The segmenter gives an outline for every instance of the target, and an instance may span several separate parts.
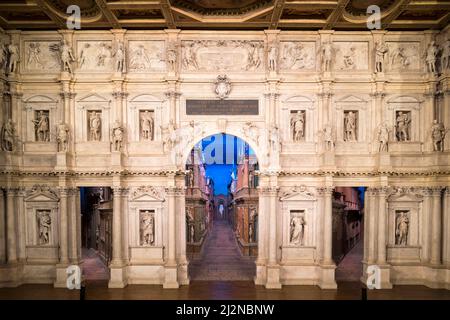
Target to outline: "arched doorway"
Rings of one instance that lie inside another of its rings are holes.
[[[243,140],[233,135],[227,134],[215,134],[202,139],[191,149],[186,162],[186,196],[185,201],[186,223],[186,250],[189,261],[189,280],[220,280],[224,281],[241,280],[247,280],[252,281],[256,275],[256,269],[255,260],[258,253],[258,195],[257,191],[258,181],[257,173],[259,168],[256,155],[252,148]]]

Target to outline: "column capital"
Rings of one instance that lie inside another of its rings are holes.
[[[323,98],[330,99],[334,94],[334,93],[330,91],[325,91],[327,92],[321,92],[317,93],[317,96],[321,98]]]
[[[171,99],[175,99],[180,97],[181,95],[181,93],[177,91],[173,90],[169,90],[164,93],[166,97],[166,98]]]
[[[318,187],[316,188],[318,195],[322,196],[325,195],[332,195],[334,191],[335,187],[331,186],[327,186],[323,187]]]
[[[369,195],[375,196],[379,195],[380,191],[381,188],[379,187],[368,187],[366,191]]]
[[[369,94],[371,97],[378,98],[384,98],[386,96],[386,92],[382,91],[376,91],[374,92],[373,92]]]
[[[260,195],[271,196],[275,196],[277,195],[280,188],[277,186],[265,186],[263,187],[258,187],[258,188]]]
[[[114,91],[112,94],[112,96],[116,99],[122,99],[126,98],[129,94],[128,92],[122,91]]]
[[[184,195],[185,191],[185,189],[184,187],[170,186],[169,187],[165,187],[165,191],[168,196],[179,196]]]
[[[69,195],[71,188],[67,187],[58,187],[57,189],[59,193],[60,197],[67,197]]]
[[[123,196],[128,194],[129,188],[118,186],[115,186],[111,187],[111,189],[113,192],[113,196],[116,197]]]
[[[444,187],[440,186],[434,186],[429,188],[431,189],[430,190],[433,196],[440,196],[442,192],[444,189]]]
[[[71,99],[73,99],[76,95],[77,94],[72,92],[66,91],[61,91],[59,94],[61,97],[62,98],[66,100]]]
[[[280,95],[279,93],[273,92],[268,92],[264,93],[264,95],[265,97],[270,99],[271,98],[277,100]]]

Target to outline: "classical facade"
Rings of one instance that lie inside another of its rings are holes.
[[[334,262],[332,258],[332,207],[334,187],[366,186],[364,225],[364,268],[375,265],[380,268],[382,289],[397,284],[421,284],[435,288],[450,288],[450,140],[444,137],[450,125],[450,69],[446,62],[436,56],[436,46],[448,53],[449,27],[440,31],[222,31],[138,30],[114,29],[107,31],[7,31],[1,34],[2,52],[6,52],[7,59],[2,59],[0,79],[1,102],[0,203],[0,286],[15,286],[27,283],[52,283],[57,287],[66,287],[67,266],[81,264],[80,187],[109,187],[112,191],[112,251],[109,287],[123,287],[129,284],[161,284],[167,289],[189,284],[186,233],[186,162],[194,145],[204,137],[221,132],[240,137],[252,147],[258,160],[258,229],[255,283],[271,289],[294,284],[318,285],[322,288],[336,288]]]

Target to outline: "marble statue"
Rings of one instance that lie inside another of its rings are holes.
[[[72,68],[71,63],[75,60],[71,48],[66,40],[63,40],[60,50],[61,54],[61,60],[63,68],[63,71],[68,71],[66,72],[72,73]]]
[[[3,151],[14,151],[15,147],[15,138],[16,134],[15,125],[12,119],[8,119],[4,124],[1,133],[1,140],[2,146],[1,146]]]
[[[444,151],[444,142],[445,136],[448,131],[448,129],[446,130],[443,123],[436,121],[438,120],[433,120],[433,124],[431,128],[431,136],[433,143],[433,151],[437,151],[441,152]]]
[[[395,245],[406,246],[408,243],[409,223],[410,223],[408,216],[408,212],[404,211],[401,211],[396,214],[396,219],[395,240]]]
[[[187,43],[184,47],[183,53],[184,53],[182,60],[183,65],[186,70],[195,70],[199,69],[198,62],[197,64],[197,59],[195,49],[196,42],[194,40],[193,42]]]
[[[90,114],[89,120],[90,138],[91,141],[100,141],[101,139],[101,130],[102,122],[101,117],[99,112],[93,111]]]
[[[38,220],[39,238],[39,243],[40,245],[44,245],[49,244],[50,241],[51,223],[50,211],[46,210],[41,210],[43,211],[37,211]]]
[[[290,244],[297,245],[303,245],[304,241],[304,231],[306,223],[305,218],[301,215],[299,216],[295,216],[291,217],[290,226]]]
[[[193,221],[189,226],[189,237],[190,241],[188,242],[193,243],[195,242],[195,229]]]
[[[177,128],[173,120],[171,118],[168,123],[167,126],[161,126],[161,128],[163,135],[163,146],[165,150],[169,150],[172,149],[177,142],[178,141],[177,132]]]
[[[329,40],[328,42],[323,43],[321,50],[322,58],[322,70],[326,72],[329,72],[331,69],[331,64],[333,56],[333,49],[332,44]]]
[[[49,120],[48,116],[45,112],[41,110],[38,115],[36,120],[32,120],[35,126],[35,131],[36,141],[41,142],[46,142],[50,141],[49,126]]]
[[[155,241],[155,237],[154,230],[155,232],[154,224],[154,215],[147,210],[141,213],[141,245],[154,245]]]
[[[225,99],[229,94],[231,90],[231,84],[229,78],[225,75],[219,75],[216,80],[215,83],[215,92],[219,99]]]
[[[140,113],[141,131],[141,135],[142,139],[147,140],[153,140],[154,119],[153,118],[152,113],[147,110],[144,110],[146,111]]]
[[[292,134],[293,138],[293,141],[297,142],[304,138],[304,134],[305,114],[300,110],[299,110],[295,113],[291,114],[291,127],[293,131]]]
[[[9,73],[13,74],[17,72],[18,70],[18,65],[20,61],[20,57],[19,50],[18,46],[14,44],[10,44],[8,47],[9,57],[9,62],[8,67]]]
[[[32,65],[36,67],[38,66],[42,68],[43,66],[42,62],[41,61],[41,54],[40,43],[38,42],[30,42],[28,45],[28,49],[27,54],[28,58],[27,61],[27,65]]]
[[[275,153],[279,151],[281,145],[279,128],[278,127],[276,124],[272,124],[269,130],[269,145],[271,150]]]
[[[83,46],[79,55],[78,64],[79,68],[82,69],[86,62],[87,56],[87,51],[89,50],[90,46],[90,44],[89,43],[85,43]]]
[[[111,139],[112,147],[114,151],[121,151],[123,146],[123,143],[124,129],[121,124],[119,120],[116,120],[111,131]]]
[[[379,126],[378,133],[378,139],[379,147],[378,151],[381,152],[388,152],[389,134],[389,129],[385,122],[384,122]]]
[[[382,42],[376,42],[375,49],[375,72],[378,73],[384,72],[384,58],[388,51],[388,47]]]
[[[118,72],[124,72],[125,68],[124,69],[125,53],[124,45],[122,41],[118,41],[116,50],[113,54],[113,56],[115,59],[115,71]]]
[[[167,61],[169,66],[169,70],[172,72],[176,72],[177,66],[177,52],[176,47],[175,45],[171,45],[167,50]]]
[[[438,49],[436,45],[435,46],[435,41],[431,41],[426,51],[426,56],[425,58],[428,69],[428,72],[433,73],[433,74],[436,73],[436,58],[438,53]]]
[[[64,152],[68,151],[69,130],[68,126],[65,124],[63,123],[58,125],[57,137],[58,149],[59,152]]]
[[[346,113],[344,119],[345,141],[349,141],[353,142],[356,141],[356,135],[357,123],[356,114],[352,111],[348,111],[350,112]]]
[[[409,118],[408,113],[404,113],[400,110],[397,114],[396,123],[396,136],[398,141],[409,141],[409,134],[410,124],[411,120]]]
[[[255,142],[258,146],[259,142],[259,129],[256,125],[251,122],[247,122],[243,125],[242,130],[243,134],[245,138]]]
[[[6,68],[7,58],[7,50],[4,44],[0,43],[0,72],[5,72]]]
[[[323,132],[323,136],[325,145],[325,149],[326,151],[330,151],[334,149],[335,144],[333,131],[333,127],[329,124],[328,124],[324,127]]]
[[[444,72],[445,70],[450,68],[450,39],[449,39],[442,45],[441,54],[441,71]]]

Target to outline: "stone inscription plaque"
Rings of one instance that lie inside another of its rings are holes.
[[[186,100],[186,114],[189,115],[259,115],[259,109],[258,100]]]

